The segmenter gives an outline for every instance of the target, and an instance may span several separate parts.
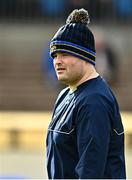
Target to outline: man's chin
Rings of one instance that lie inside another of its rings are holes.
[[[60,81],[62,83],[67,84],[67,80],[65,78],[59,77],[58,76],[58,81]]]
[[[57,77],[59,81],[63,81],[65,78],[63,76],[59,75]]]

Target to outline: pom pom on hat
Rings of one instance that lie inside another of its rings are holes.
[[[82,8],[83,9],[78,9],[80,10],[76,9],[72,11],[72,12],[68,17],[66,21],[67,25],[69,23],[78,23],[87,24],[87,26],[90,22],[90,20],[89,15],[87,10],[86,12],[86,10]]]

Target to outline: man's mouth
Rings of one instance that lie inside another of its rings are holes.
[[[56,69],[58,73],[60,73],[64,71],[66,69],[64,68],[60,68],[60,67]]]

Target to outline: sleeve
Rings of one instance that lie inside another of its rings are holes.
[[[107,159],[108,150],[110,137],[110,121],[108,113],[105,106],[101,103],[95,103],[91,104],[86,104],[82,106],[78,113],[76,129],[77,135],[77,143],[79,156],[79,160],[77,165],[76,168],[76,172],[78,175],[80,179],[95,179],[102,178],[104,173],[105,168],[105,164]]]

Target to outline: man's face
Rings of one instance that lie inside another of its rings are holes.
[[[85,72],[84,72],[86,64],[86,62],[78,58],[66,53],[58,52],[60,53],[56,53],[54,57],[54,66],[57,76],[58,80],[68,85],[74,85],[78,83],[82,78],[83,77]]]

